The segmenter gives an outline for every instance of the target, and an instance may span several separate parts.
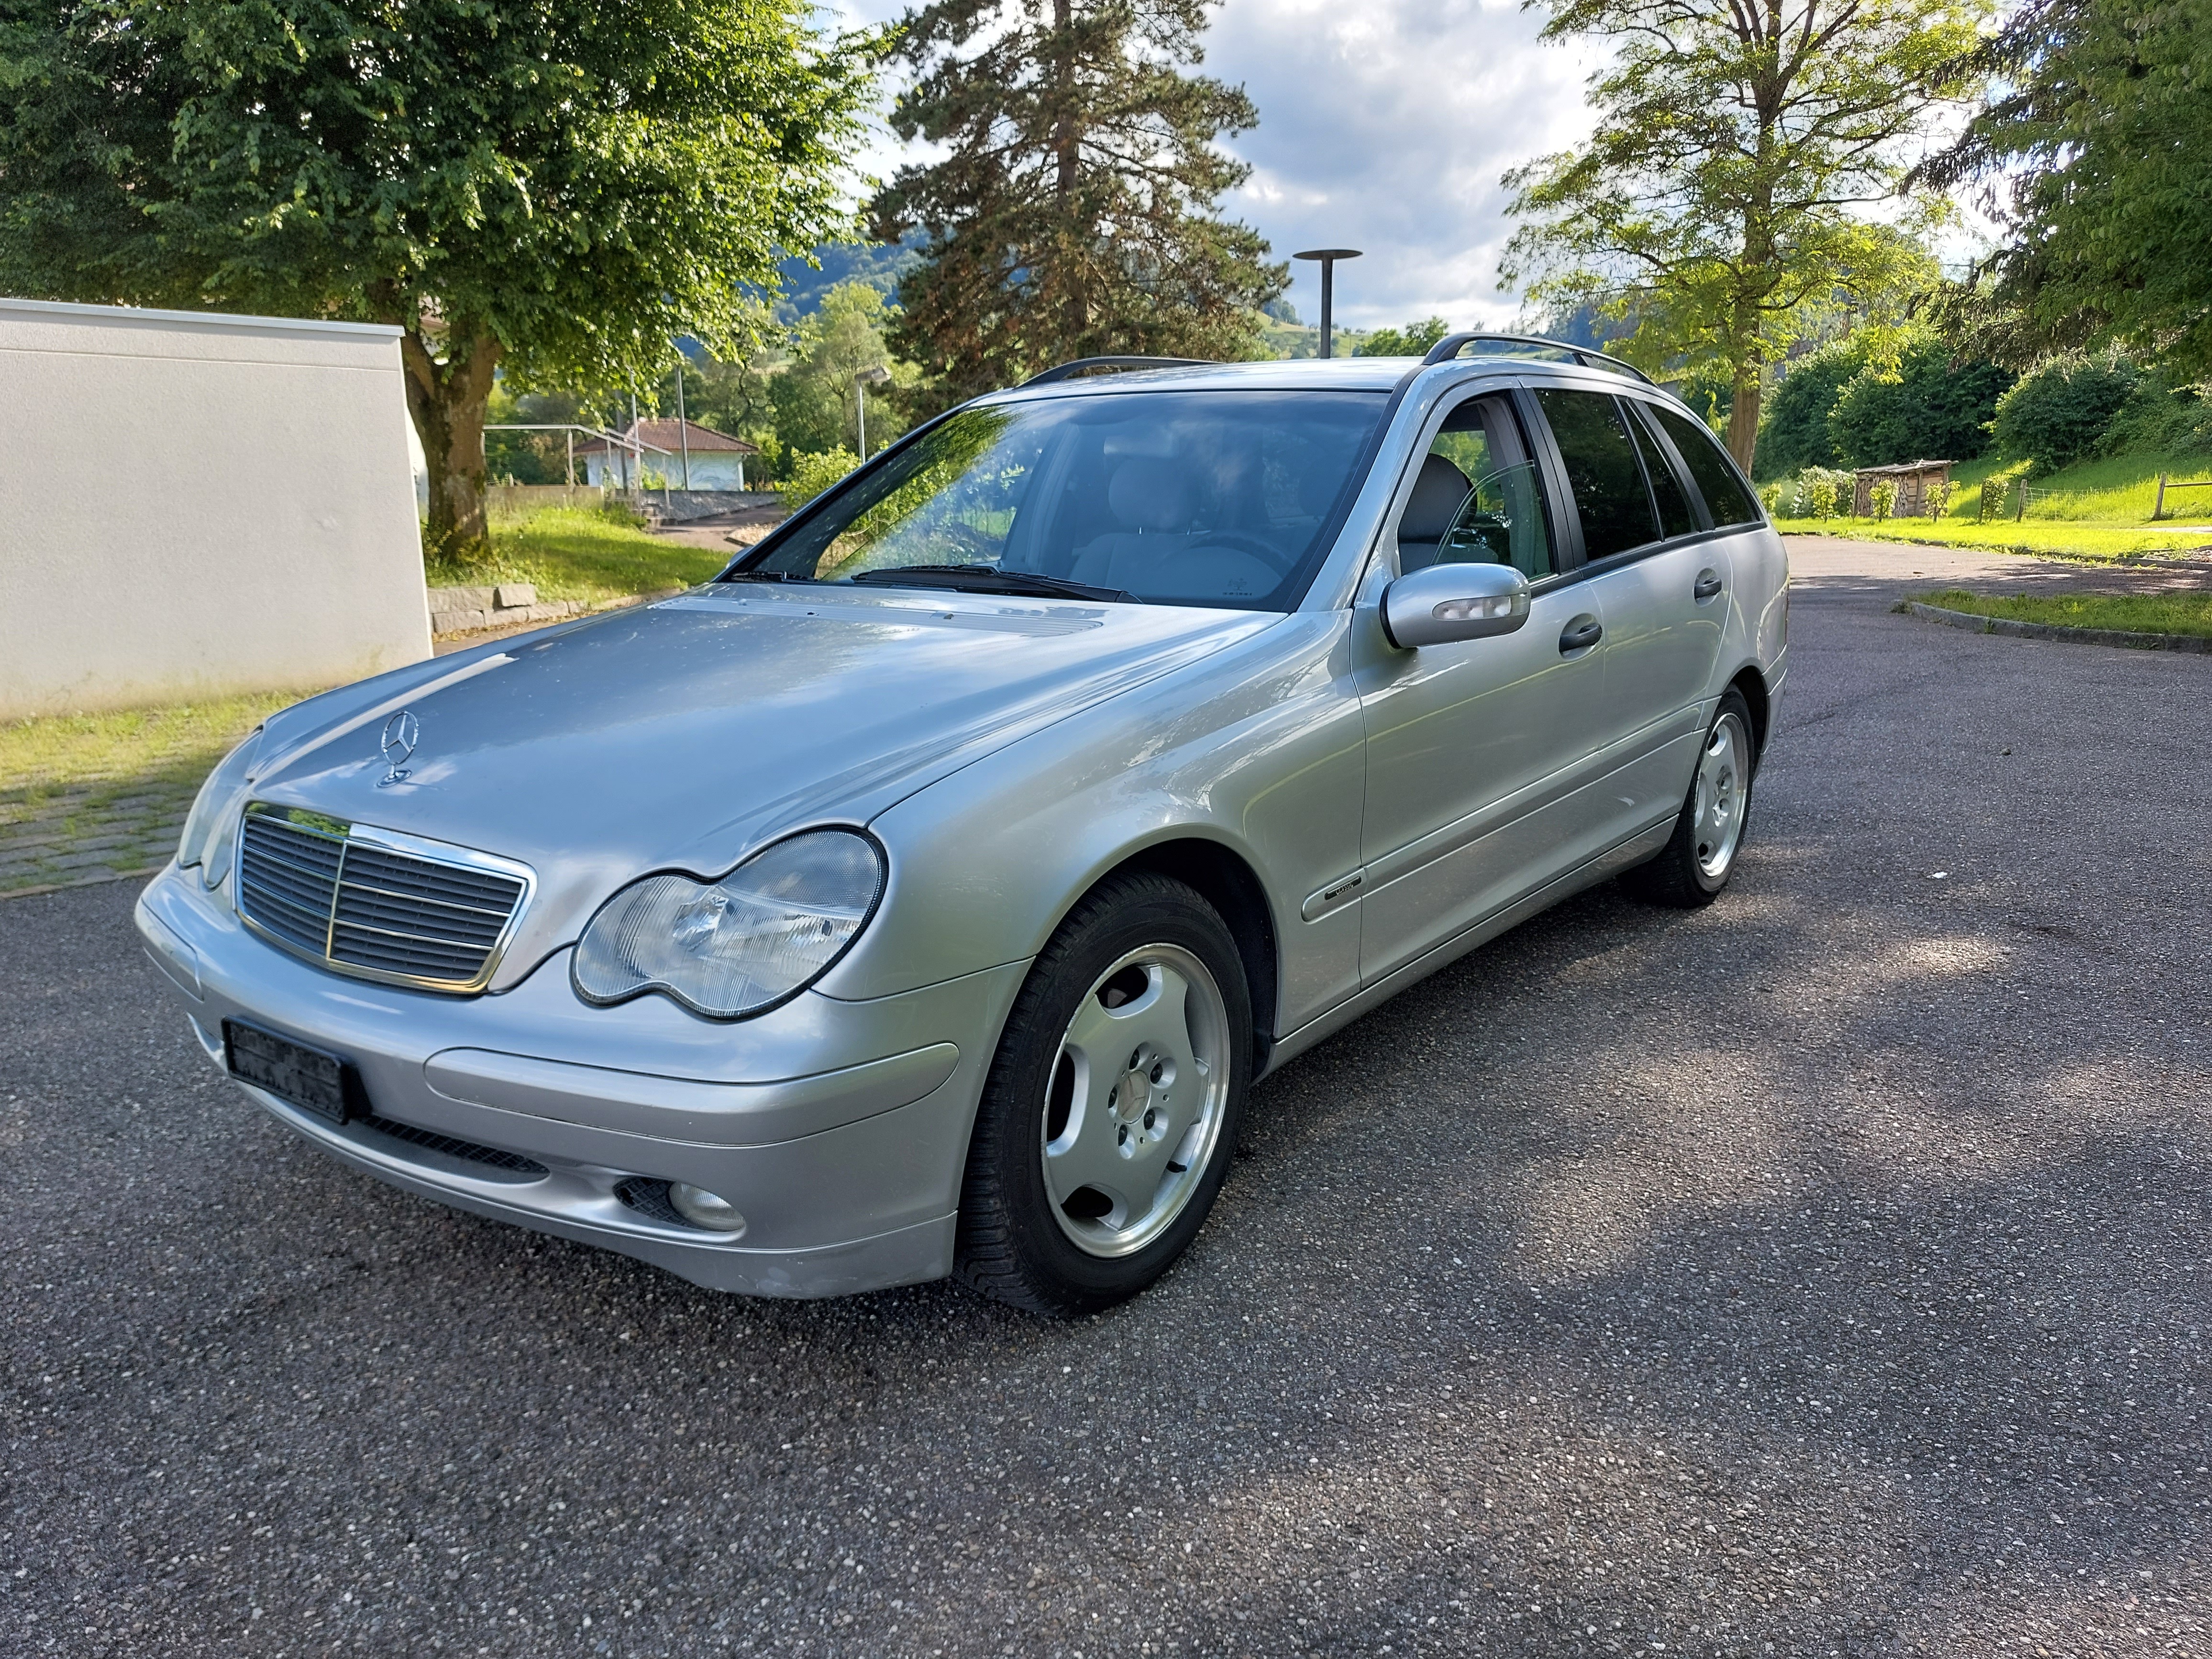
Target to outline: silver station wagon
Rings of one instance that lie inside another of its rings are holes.
[[[314,697],[270,719],[214,771],[137,919],[208,1054],[280,1121],[356,1168],[447,1205],[638,1256],[705,1286],[763,1295],[822,1296],[958,1275],[994,1297],[1054,1315],[1092,1311],[1139,1291],[1188,1248],[1229,1171],[1250,1085],[1403,988],[1579,888],[1618,875],[1660,903],[1702,905],[1729,881],[1784,675],[1786,554],[1742,477],[1702,422],[1625,364],[1549,342],[1458,335],[1427,357],[1200,365],[1112,358],[1066,366],[925,424],[817,499],[709,584],[663,602],[471,649]]]

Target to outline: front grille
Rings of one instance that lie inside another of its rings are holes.
[[[433,845],[300,811],[250,805],[241,833],[237,902],[241,915],[277,941],[343,971],[453,991],[481,989],[528,891],[530,882],[523,868],[455,848],[442,856],[411,848]]]
[[[518,1153],[482,1145],[396,1121],[371,1115],[358,1120],[364,1127],[413,1146],[457,1158],[483,1164],[535,1180],[549,1175],[546,1166]]]

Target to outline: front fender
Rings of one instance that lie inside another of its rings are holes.
[[[871,823],[891,856],[890,884],[882,908],[861,945],[819,984],[827,995],[867,999],[1036,955],[1079,897],[1111,870],[1150,847],[1187,837],[1212,841],[1241,857],[1257,876],[1273,913],[1280,957],[1279,1021],[1291,1021],[1356,989],[1358,941],[1356,904],[1302,921],[1303,900],[1356,867],[1364,785],[1364,737],[1348,641],[1349,612],[1295,613],[1261,634],[1017,743],[898,803]]]

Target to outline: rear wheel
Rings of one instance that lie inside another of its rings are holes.
[[[1034,1311],[1072,1316],[1108,1307],[1144,1289],[1181,1255],[1204,1221],[1232,1158],[1251,1059],[1251,1016],[1242,966],[1226,926],[1194,889],[1161,876],[1118,878],[1082,902],[1038,958],[1009,1018],[978,1113],[963,1190],[957,1260],[961,1277],[989,1296]]]
[[[1633,891],[1654,902],[1681,908],[1697,908],[1711,902],[1726,885],[1735,866],[1747,822],[1755,760],[1749,708],[1741,694],[1732,688],[1724,693],[1699,755],[1697,770],[1672,837],[1657,857],[1629,872],[1626,879]]]

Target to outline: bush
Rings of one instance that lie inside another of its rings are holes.
[[[2107,457],[2133,454],[2168,455],[2212,453],[2212,408],[2197,387],[2176,387],[2163,370],[2154,368],[2143,373],[2126,400],[2100,434],[2095,446],[2097,453]]]
[[[1811,466],[1800,472],[1794,485],[1793,510],[1795,516],[1831,520],[1849,509],[1853,501],[1855,481],[1850,472]]]
[[[1759,487],[1759,493],[1761,502],[1771,518],[1784,517],[1785,498],[1785,485],[1780,482],[1772,482]]]
[[[779,488],[786,513],[794,513],[837,483],[860,465],[854,453],[841,447],[822,453],[794,453],[789,457],[788,477]]]
[[[1876,520],[1885,520],[1892,518],[1899,492],[1899,486],[1893,479],[1885,478],[1875,482],[1869,489],[1870,517]]]
[[[1863,355],[1856,341],[1847,339],[1825,345],[1788,365],[1763,411],[1755,456],[1755,475],[1760,478],[1784,477],[1808,468],[1832,468],[1839,461],[1828,428],[1829,416],[1841,390],[1863,368]]]
[[[1996,443],[2005,455],[2030,462],[2036,474],[2054,471],[2094,453],[2106,432],[2131,398],[2142,378],[2134,366],[2121,358],[2070,358],[2048,362],[2021,379],[1998,399],[1992,424]]]
[[[1871,366],[1863,367],[1839,392],[1829,416],[1828,427],[1835,453],[1845,466],[1860,467],[1923,459],[1966,460],[1981,455],[1990,445],[1988,425],[2012,380],[2008,372],[1986,361],[1954,362],[1949,348],[1939,338],[1925,335],[1904,348],[1895,380],[1881,380]]]

